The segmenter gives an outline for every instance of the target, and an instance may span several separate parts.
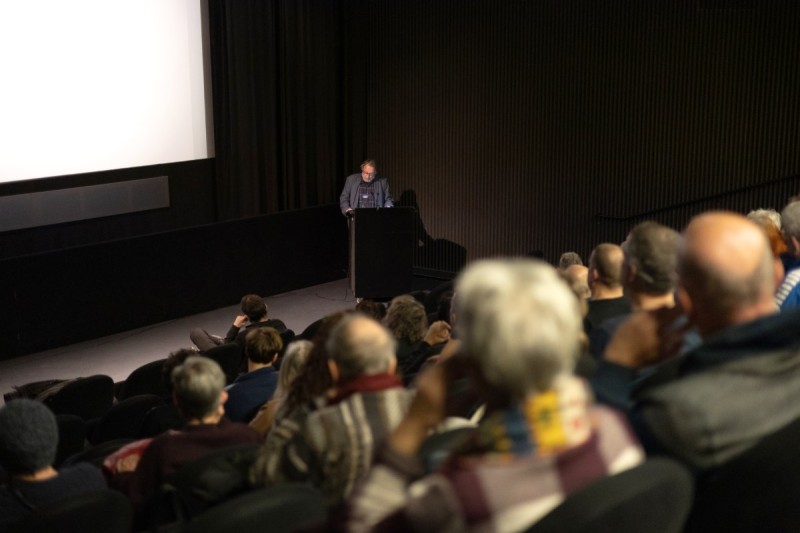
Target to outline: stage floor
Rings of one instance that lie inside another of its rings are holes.
[[[231,306],[80,343],[12,359],[0,361],[0,394],[11,392],[12,386],[45,379],[63,379],[100,374],[108,375],[116,381],[125,380],[132,370],[148,362],[166,357],[171,352],[180,348],[193,346],[188,336],[191,329],[201,327],[213,334],[224,335],[240,311],[238,302],[233,302]],[[345,279],[272,296],[266,298],[270,311],[268,316],[279,319],[298,334],[313,321],[335,311],[352,307],[356,304]]]

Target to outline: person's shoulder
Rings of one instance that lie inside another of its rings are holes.
[[[241,442],[259,442],[262,440],[260,435],[252,428],[248,425],[240,422],[235,422],[223,417],[217,425],[217,428],[223,432],[229,435],[235,440],[241,440]]]

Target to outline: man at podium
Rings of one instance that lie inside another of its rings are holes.
[[[342,213],[346,216],[352,216],[355,208],[378,208],[394,206],[387,179],[385,177],[376,175],[376,165],[374,160],[368,159],[361,163],[361,172],[350,175],[346,178],[345,184],[340,197],[340,205]]]

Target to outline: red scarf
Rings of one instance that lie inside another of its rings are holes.
[[[345,400],[355,393],[364,393],[381,391],[387,389],[399,387],[403,387],[402,381],[395,374],[385,373],[380,374],[366,375],[359,376],[338,384],[336,388],[335,393],[328,401],[328,405],[333,405]]]

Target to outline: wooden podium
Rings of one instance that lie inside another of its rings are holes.
[[[356,209],[353,216],[349,221],[349,247],[350,287],[356,298],[384,299],[411,292],[412,286],[413,232],[413,208],[407,207],[373,209]]]

